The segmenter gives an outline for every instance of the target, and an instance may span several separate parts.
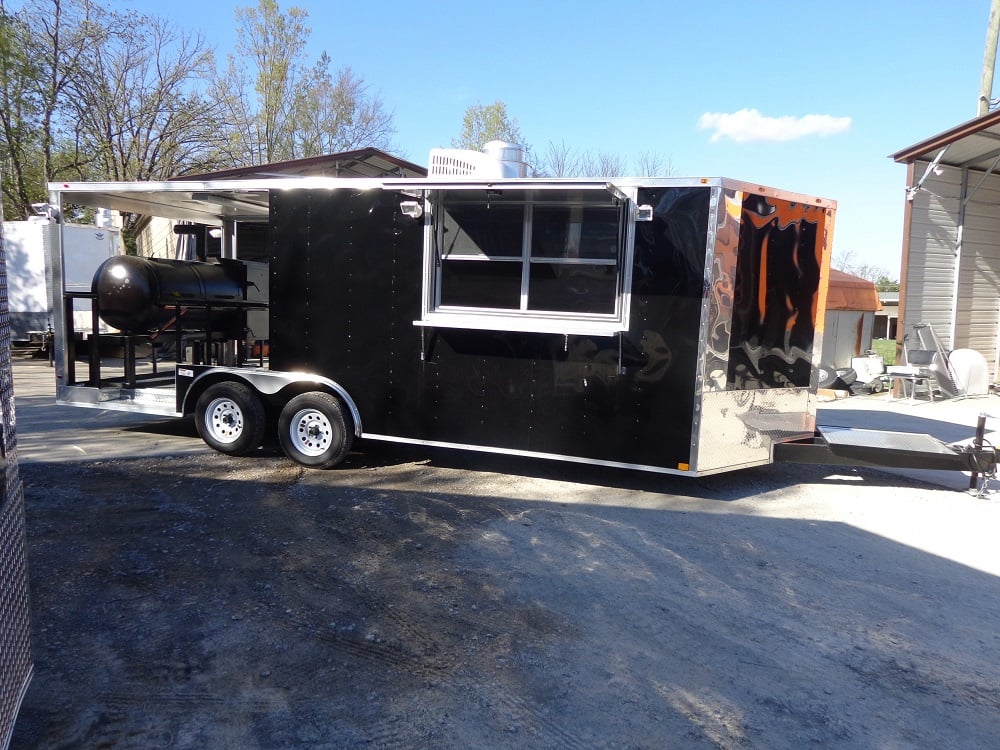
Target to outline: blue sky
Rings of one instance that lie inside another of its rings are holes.
[[[817,3],[760,0],[754,4],[727,1],[622,3],[554,0],[479,2],[448,0],[357,2],[301,0],[279,3],[283,11],[295,5],[308,11],[311,61],[326,50],[336,68],[349,64],[394,113],[400,155],[424,165],[431,147],[446,146],[459,134],[466,107],[503,99],[528,143],[539,152],[550,142],[563,142],[580,150],[616,152],[630,158],[645,151],[660,154],[679,176],[731,177],[838,201],[834,256],[850,251],[855,261],[884,267],[897,277],[901,252],[905,170],[888,155],[976,116],[990,0],[896,0]],[[228,0],[113,0],[112,7],[137,9],[203,31],[221,59],[232,49],[234,10],[257,3]]]

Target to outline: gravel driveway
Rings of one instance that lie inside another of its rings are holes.
[[[341,469],[306,471],[267,447],[260,456],[236,459],[208,451],[189,424],[54,407],[45,363],[15,362],[21,473],[25,488],[36,670],[14,733],[12,748],[680,748],[975,748],[996,746],[1000,715],[1000,503],[877,471],[777,465],[697,480],[362,442]]]

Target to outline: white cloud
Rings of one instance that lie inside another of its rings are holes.
[[[778,117],[769,117],[762,115],[757,109],[744,109],[731,113],[706,113],[700,116],[698,124],[700,129],[714,130],[710,140],[714,142],[727,137],[741,143],[760,141],[783,142],[814,135],[825,136],[840,134],[848,131],[852,122],[851,117],[836,117],[829,115],[812,114],[799,117],[788,116]]]

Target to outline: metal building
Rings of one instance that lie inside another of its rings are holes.
[[[894,161],[908,165],[899,311],[898,341],[905,346],[902,338],[916,325],[929,324],[947,349],[974,349],[983,355],[989,367],[991,382],[995,382],[1000,369],[1000,194],[1000,110],[976,118],[893,154]]]

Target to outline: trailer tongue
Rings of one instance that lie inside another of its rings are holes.
[[[808,439],[775,444],[774,459],[782,462],[816,464],[965,471],[990,475],[995,471],[996,457],[994,447],[984,445],[981,427],[975,442],[960,448],[954,448],[927,434],[848,428],[820,428],[816,437]]]

